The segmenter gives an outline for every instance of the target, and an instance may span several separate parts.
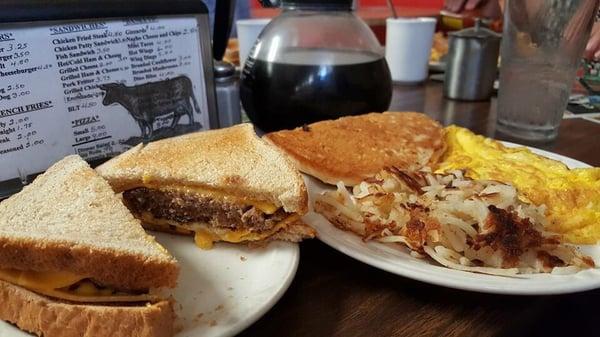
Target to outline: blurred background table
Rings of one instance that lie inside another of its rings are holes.
[[[239,336],[342,336],[346,337],[375,336],[598,336],[597,313],[600,302],[600,290],[568,295],[552,296],[529,296],[525,297],[482,294],[450,289],[411,280],[369,266],[340,253],[316,239],[301,243],[301,259],[297,275],[290,288],[280,301],[260,320]],[[455,124],[469,128],[487,136],[511,140],[501,135],[495,135],[495,98],[490,102],[459,102],[443,99],[441,83],[429,82],[420,86],[395,86],[390,111],[423,111],[444,125]],[[600,124],[577,118],[562,121],[558,139],[552,143],[531,145],[577,159],[600,167]]]

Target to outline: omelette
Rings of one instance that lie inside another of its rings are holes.
[[[437,167],[437,173],[448,172],[456,169],[464,170],[467,176],[473,179],[494,180],[511,184],[517,188],[521,200],[545,208],[548,221],[547,230],[562,235],[566,241],[578,244],[594,244],[600,241],[600,168],[570,169],[563,163],[540,156],[523,147],[509,148],[494,140],[477,135],[466,129],[455,126],[450,126],[445,129],[445,140],[447,148]]]

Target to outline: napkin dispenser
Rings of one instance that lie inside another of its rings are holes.
[[[78,154],[93,164],[101,162],[138,144],[190,132],[218,127],[208,9],[200,0],[135,0],[131,1],[109,0],[61,0],[49,2],[38,0],[10,0],[3,3],[0,13],[0,197],[16,192],[55,162],[69,154]],[[217,50],[223,49],[226,41],[215,41]],[[223,33],[223,27],[215,27],[215,35],[229,35]],[[230,19],[232,12],[229,7],[225,16]],[[217,12],[216,22],[223,21]]]

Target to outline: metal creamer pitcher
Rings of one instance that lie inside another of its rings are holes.
[[[444,84],[444,95],[452,99],[473,101],[489,99],[493,92],[493,86],[497,76],[499,47],[500,47],[500,35],[482,26],[481,21],[477,20],[474,27],[449,34],[449,49]]]

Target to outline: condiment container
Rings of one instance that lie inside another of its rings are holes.
[[[215,61],[214,73],[219,121],[219,127],[227,127],[241,123],[241,109],[239,91],[239,83],[234,66],[229,63],[221,61]]]
[[[449,34],[449,47],[444,84],[444,95],[452,99],[474,101],[489,99],[493,92],[493,86],[497,76],[500,41],[500,35],[488,29],[481,26],[481,21],[477,20],[474,27],[455,32]]]

